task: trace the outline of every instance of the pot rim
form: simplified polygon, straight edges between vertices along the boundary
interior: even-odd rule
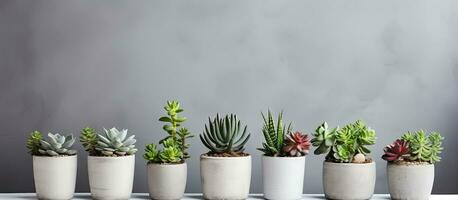
[[[369,166],[376,165],[374,164],[377,162],[373,161],[369,163],[340,163],[330,162],[324,161],[323,164],[326,165],[344,166]]]
[[[251,159],[251,155],[244,156],[230,157],[218,157],[208,156],[204,154],[203,153],[200,157],[201,161],[202,159],[206,159],[223,160],[238,160],[247,159]]]
[[[31,157],[35,158],[52,159],[59,159],[70,158],[77,157],[77,154],[73,154],[75,155],[70,155],[54,156],[44,156],[34,155]]]
[[[168,167],[171,166],[169,167],[179,166],[186,165],[186,162],[180,163],[172,163],[174,164],[170,163],[149,163],[148,161],[147,166],[151,165],[160,166]]]
[[[263,158],[275,159],[284,160],[296,160],[305,159],[306,157],[306,155],[302,156],[287,157],[286,155],[286,157],[270,156],[262,155]]]
[[[88,155],[88,158],[99,159],[122,159],[126,158],[135,157],[135,154],[131,154],[133,155],[121,156],[112,157],[110,156],[94,156]]]
[[[413,164],[415,163],[407,164],[399,164],[391,162],[387,162],[387,166],[391,166],[406,167],[430,167],[435,165],[431,163]]]

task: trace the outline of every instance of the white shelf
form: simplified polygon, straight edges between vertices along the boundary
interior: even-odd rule
[[[34,199],[36,197],[34,193],[0,193],[0,199],[9,200],[21,200],[29,199],[27,200]],[[458,200],[458,195],[432,195],[430,200]],[[324,199],[323,195],[317,194],[305,194],[302,199],[305,200],[322,200]],[[133,193],[131,200],[142,200],[149,199],[148,193]],[[201,194],[186,194],[182,200],[197,200],[203,199]],[[86,200],[91,199],[90,194],[86,193],[77,193],[73,199],[74,200]],[[377,194],[373,196],[372,200],[390,200],[389,195],[385,194]],[[247,199],[250,200],[263,199],[261,194],[253,194]]]

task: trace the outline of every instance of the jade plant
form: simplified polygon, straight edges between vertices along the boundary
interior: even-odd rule
[[[190,158],[188,151],[189,145],[186,141],[193,136],[186,128],[182,127],[182,123],[186,121],[186,117],[179,116],[179,112],[180,113],[184,111],[180,106],[179,102],[175,101],[168,101],[164,108],[167,113],[167,116],[160,117],[159,121],[167,123],[163,126],[163,130],[167,132],[168,135],[163,139],[158,142],[163,145],[163,149],[161,150],[158,149],[156,144],[152,143],[145,146],[145,152],[143,156],[148,162],[155,163],[183,163],[185,159]]]
[[[442,142],[443,138],[440,133],[436,132],[432,132],[427,136],[423,130],[412,132],[408,132],[404,134],[401,138],[396,140],[391,144],[384,147],[384,154],[381,158],[389,162],[423,162],[433,164],[441,160],[440,156],[439,156],[443,149]]]
[[[272,114],[269,109],[267,113],[267,118],[262,112],[261,115],[262,115],[264,124],[263,125],[262,131],[265,141],[262,145],[263,147],[257,149],[263,152],[267,156],[303,156],[308,154],[310,147],[310,141],[307,134],[304,134],[300,132],[291,133],[291,123],[289,123],[287,127],[283,125],[283,114],[281,113],[278,115],[276,123]]]
[[[218,114],[213,120],[209,119],[208,125],[205,125],[205,131],[199,136],[202,142],[210,151],[206,154],[210,156],[228,157],[232,157],[243,156],[248,155],[242,151],[244,151],[244,146],[250,138],[250,135],[247,131],[247,126],[242,127],[240,120],[239,120],[235,114],[227,115],[221,119]]]
[[[92,156],[101,156],[112,157],[132,155],[136,153],[137,149],[135,147],[136,140],[134,135],[128,136],[128,129],[119,130],[114,127],[108,130],[104,128],[102,133],[97,133],[94,129],[90,127],[86,127],[81,130],[80,141],[87,152]]]
[[[27,141],[27,147],[31,155],[40,156],[66,156],[75,155],[78,151],[71,149],[71,148],[75,141],[74,137],[71,134],[67,136],[61,135],[58,133],[54,134],[48,133],[46,140],[39,131],[33,131],[30,135]]]
[[[350,123],[342,128],[337,127],[332,129],[328,129],[328,124],[325,122],[318,127],[314,133],[314,137],[311,141],[313,146],[317,147],[313,154],[326,154],[326,161],[330,162],[347,163],[359,163],[372,162],[368,155],[371,151],[367,146],[375,144],[375,131],[367,126],[362,120],[358,120],[354,123]]]

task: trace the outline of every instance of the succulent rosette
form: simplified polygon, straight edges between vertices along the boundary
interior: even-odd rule
[[[286,143],[284,147],[283,148],[283,152],[290,156],[301,156],[306,155],[310,152],[309,151],[311,145],[310,140],[307,134],[304,134],[300,132],[296,131],[296,132],[288,134]]]

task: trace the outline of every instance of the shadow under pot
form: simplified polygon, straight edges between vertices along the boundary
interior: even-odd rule
[[[367,163],[340,163],[326,162],[326,160],[323,164],[323,184],[325,196],[328,199],[344,200],[345,199],[360,200],[364,200],[369,199],[372,197],[374,190],[376,178],[376,167],[375,162]]]
[[[404,164],[388,163],[387,168],[388,184],[390,195],[392,199],[401,200],[425,200],[429,199],[433,187],[434,177],[434,164],[418,164],[408,163]]]
[[[262,159],[263,183],[264,198],[268,199],[277,200],[294,200],[302,198],[303,190],[304,177],[305,163],[305,156],[297,157],[281,157],[263,156]]]
[[[55,157],[41,156],[33,156],[33,168],[35,187],[36,192],[38,199],[63,200],[72,199],[75,189],[76,178],[77,172],[77,155],[73,155],[71,156],[59,156]]]
[[[251,172],[251,156],[229,157],[215,157],[204,155],[201,156],[200,161],[201,179],[204,199],[221,200],[235,200],[248,198],[249,188],[250,190]]]
[[[187,163],[174,164],[152,163],[148,163],[147,166],[148,182],[149,194],[152,199],[171,200],[176,200],[182,198],[184,194],[186,186],[187,174]]]
[[[135,155],[131,155],[127,156],[110,157],[94,156],[88,156],[88,168],[89,180],[91,195],[93,199],[103,200],[124,199],[129,199],[131,195],[132,191],[134,175],[135,161]]]

